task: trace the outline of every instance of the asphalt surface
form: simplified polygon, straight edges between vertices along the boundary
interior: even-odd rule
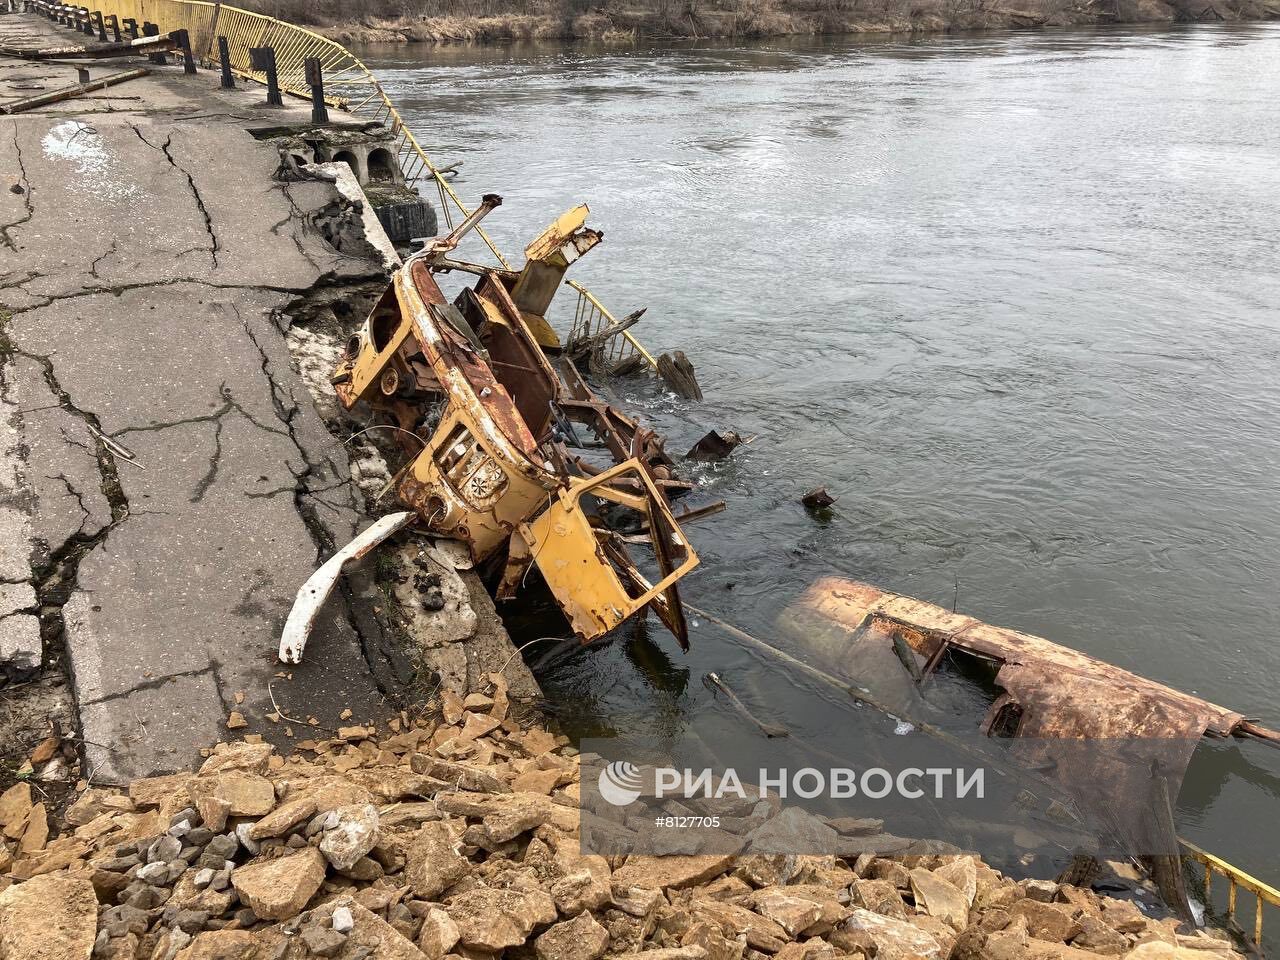
[[[289,359],[284,310],[314,288],[384,275],[379,263],[340,254],[311,226],[310,217],[339,199],[332,183],[274,181],[278,150],[246,130],[266,122],[303,122],[306,107],[267,110],[261,88],[221,91],[214,71],[188,76],[168,65],[150,76],[30,112],[0,117],[0,321],[7,344],[0,429],[0,579],[15,599],[0,611],[0,637],[29,639],[43,618],[46,645],[63,632],[82,729],[87,774],[106,783],[189,766],[200,748],[226,737],[230,711],[244,713],[251,731],[279,740],[288,721],[270,722],[271,712],[294,718],[295,738],[345,723],[376,719],[394,708],[394,691],[378,689],[360,635],[359,597],[335,595],[310,642],[304,664],[285,670],[275,657],[279,633],[296,591],[317,564],[368,520],[350,482],[344,448],[326,429]],[[75,81],[74,65],[0,57],[0,105]],[[0,15],[0,45],[41,46],[82,38],[30,15]],[[33,602],[23,583],[46,583],[60,571],[66,589]],[[146,64],[137,59],[90,63],[94,77]]]

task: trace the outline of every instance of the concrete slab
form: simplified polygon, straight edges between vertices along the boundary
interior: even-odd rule
[[[225,733],[217,719],[224,705],[212,668],[196,673],[166,677],[138,687],[113,699],[78,705],[84,736],[85,776],[95,783],[116,782],[124,770],[173,771],[191,766],[193,743],[212,743]],[[179,729],[189,732],[183,738],[174,737],[171,732]]]
[[[260,91],[221,92],[208,72],[191,79],[172,67],[107,93],[0,120],[0,323],[9,348],[3,379],[5,450],[0,452],[0,579],[26,582],[43,562],[71,568],[61,618],[89,764],[97,781],[114,781],[190,765],[198,749],[225,733],[226,713],[240,709],[264,735],[281,732],[266,716],[278,712],[336,727],[345,708],[368,720],[394,707],[375,683],[345,597],[336,597],[312,643],[309,663],[277,678],[276,641],[293,596],[335,538],[348,538],[361,520],[341,446],[329,435],[289,362],[284,310],[319,284],[383,276],[383,264],[335,251],[311,225],[316,213],[346,201],[331,182],[275,182],[279,153],[244,129],[261,118]],[[58,85],[75,79],[70,65],[0,60],[0,102],[32,84]],[[0,622],[29,641],[34,618],[16,613]],[[0,17],[0,45],[16,19]],[[48,32],[36,22],[32,42]],[[121,68],[104,62],[95,73]]]

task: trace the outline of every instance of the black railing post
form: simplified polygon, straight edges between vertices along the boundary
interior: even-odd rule
[[[86,67],[81,66],[77,66],[77,83],[81,84],[85,84],[89,83],[91,79],[90,72]]]
[[[121,33],[118,15],[114,14],[110,14],[107,18],[113,35],[113,40],[117,43],[121,42]]]
[[[185,29],[180,29],[169,34],[182,54],[184,73],[190,75],[195,74],[197,71],[190,43],[189,31]]]
[[[250,49],[251,62],[252,70],[265,72],[267,83],[267,106],[284,106],[278,82],[276,59],[274,49],[270,47],[259,47]]]
[[[108,39],[106,29],[105,20],[101,11],[95,11],[95,16],[97,23],[98,40],[105,43]]]
[[[128,31],[131,40],[135,40],[139,39],[139,28],[137,20],[133,18],[125,18],[122,22],[124,26]]]
[[[83,16],[83,21],[81,29],[86,36],[94,36],[93,17],[87,7],[82,7],[81,12]]]
[[[221,89],[234,89],[235,85],[231,66],[228,42],[226,36],[218,36],[217,40],[221,77]]]
[[[329,120],[323,89],[323,72],[320,58],[305,58],[304,63],[306,81],[311,88],[312,100],[312,122],[316,124],[327,124]]]

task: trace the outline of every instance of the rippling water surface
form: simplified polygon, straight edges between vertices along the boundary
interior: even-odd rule
[[[602,48],[541,44],[487,49],[402,47],[363,50],[438,163],[464,162],[457,189],[470,200],[494,190],[507,201],[487,224],[514,251],[565,208],[584,199],[607,238],[574,272],[619,312],[649,307],[638,333],[654,348],[683,348],[695,363],[707,400],[690,405],[640,383],[616,386],[681,451],[712,426],[758,435],[728,463],[691,471],[729,510],[690,529],[704,563],[685,589],[688,599],[762,636],[775,637],[778,612],[816,576],[839,572],[1056,640],[1280,726],[1274,689],[1280,676],[1280,428],[1280,26],[1258,25],[1131,31],[1035,33],[863,44],[847,40]],[[800,730],[841,729],[851,709],[843,699],[751,656],[710,623],[697,623],[688,657],[655,628],[575,653],[531,648],[550,698],[575,729],[728,730],[734,723],[697,680],[717,670],[760,715]],[[1180,830],[1274,881],[1280,756],[1258,744],[1201,749],[1180,798]],[[815,521],[796,500],[819,482],[839,498],[831,518]]]

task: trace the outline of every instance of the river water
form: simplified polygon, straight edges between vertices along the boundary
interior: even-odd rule
[[[574,272],[619,313],[649,307],[636,333],[653,349],[683,348],[695,364],[707,399],[688,404],[640,382],[614,385],[680,452],[712,426],[757,435],[727,463],[691,471],[729,510],[689,529],[703,561],[683,591],[692,602],[773,640],[778,611],[819,575],[844,574],[1052,639],[1280,726],[1274,687],[1280,675],[1280,429],[1280,25],[1218,25],[1163,29],[1048,32],[873,42],[846,39],[605,47],[534,44],[492,48],[386,47],[361,50],[438,164],[464,162],[456,187],[470,201],[491,190],[506,198],[486,226],[514,252],[563,209],[586,200],[607,239]],[[656,626],[580,651],[530,648],[549,698],[572,730],[673,731],[733,722],[698,678],[716,670],[760,716],[802,731],[841,725],[849,704],[747,653],[713,625],[696,621],[687,657]],[[1200,749],[1177,807],[1181,833],[1274,882],[1280,754],[1256,743]],[[819,482],[839,498],[830,518],[811,518],[796,500]]]

